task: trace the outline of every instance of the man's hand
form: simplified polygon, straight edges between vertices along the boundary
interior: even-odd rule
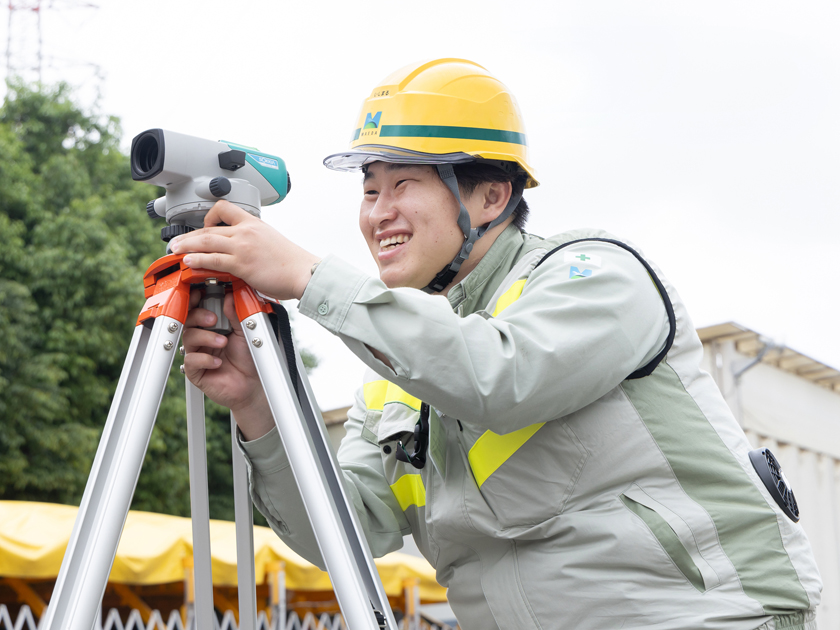
[[[215,315],[206,309],[196,308],[201,296],[199,290],[192,290],[190,304],[191,310],[186,320],[183,337],[185,351],[184,368],[187,378],[215,402],[231,409],[244,438],[249,441],[265,435],[274,425],[266,399],[243,332],[235,311],[233,296],[229,293],[225,296],[224,311],[234,329],[227,337],[199,327],[213,325],[216,319]]]
[[[281,300],[301,298],[311,276],[311,267],[320,259],[292,242],[269,225],[228,201],[221,200],[214,205],[205,217],[205,227],[174,239],[169,245],[174,254],[188,254],[183,261],[187,266],[231,273],[262,293]],[[222,222],[228,226],[217,227]]]

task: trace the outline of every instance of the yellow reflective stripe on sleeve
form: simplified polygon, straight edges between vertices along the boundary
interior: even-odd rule
[[[381,411],[383,408],[387,389],[390,383],[386,380],[378,380],[370,382],[364,384],[363,391],[365,403],[368,410],[377,410]]]
[[[521,296],[522,291],[527,279],[521,279],[517,281],[503,294],[498,299],[494,310],[491,316],[495,317],[514,302]]]
[[[537,423],[505,435],[499,435],[489,430],[479,437],[469,452],[468,459],[477,483],[479,487],[506,461],[546,423]]]
[[[390,486],[394,495],[400,504],[400,508],[404,511],[413,504],[419,507],[425,506],[426,498],[425,488],[420,474],[406,474],[399,478],[395,483]]]
[[[364,384],[363,389],[364,397],[367,409],[372,410],[383,410],[384,405],[392,403],[400,403],[405,405],[416,411],[419,411],[422,403],[419,399],[408,394],[398,386],[386,380],[378,380]]]
[[[392,403],[401,403],[419,412],[422,402],[417,398],[412,396],[393,383],[389,383],[385,397],[384,404],[386,405]]]

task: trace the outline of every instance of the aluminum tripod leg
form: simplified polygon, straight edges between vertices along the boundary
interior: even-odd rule
[[[209,504],[206,453],[204,394],[187,379],[186,385],[190,472],[191,513],[193,540],[195,599],[195,629],[213,628],[214,610],[211,551],[209,525]],[[236,444],[236,425],[231,413],[234,503],[235,510],[239,609],[239,630],[256,630],[256,592],[253,538],[253,509],[248,490],[247,465]]]
[[[239,614],[239,630],[256,630],[257,616],[254,548],[253,535],[253,507],[248,488],[248,475],[247,464],[236,443],[236,424],[232,413],[231,415],[232,458],[236,541]]]
[[[93,627],[117,549],[120,536],[127,515],[175,353],[182,326],[177,320],[163,316],[155,319],[151,328],[141,324],[136,327],[115,395],[80,506],[78,514],[42,627],[48,630],[89,630]]]
[[[226,274],[191,269],[182,264],[183,256],[168,255],[152,263],[144,277],[146,301],[136,327],[51,600],[40,626],[44,630],[91,630],[101,608],[101,602],[151,434],[183,324],[188,314],[190,287],[213,277],[217,283],[232,283],[238,318],[243,321],[246,337],[286,451],[349,630],[396,630],[396,624],[356,515],[345,493],[340,470],[334,458],[299,355],[294,358],[298,376],[294,385],[268,320],[269,306],[240,280]],[[240,567],[240,588],[253,582],[252,508],[246,507],[236,521],[248,524],[247,549],[238,549],[239,556],[250,569],[250,579]],[[209,541],[207,530],[198,528],[195,535],[200,545],[202,536]],[[196,562],[196,579],[210,572],[199,570]],[[198,398],[191,398],[190,404],[198,407]],[[247,487],[241,476],[238,487]],[[252,585],[248,595],[245,599],[254,597]]]
[[[194,616],[195,628],[213,628],[214,615],[211,553],[209,523],[209,491],[208,486],[204,397],[203,393],[186,378],[186,403],[188,434],[191,514],[193,545]]]
[[[247,340],[300,492],[347,625],[350,630],[378,630],[380,626],[373,609],[382,614],[388,628],[393,630],[397,627],[358,519],[344,491],[340,469],[331,450],[317,406],[312,403],[314,399],[300,357],[296,356],[300,400],[296,397],[288,369],[266,314],[260,312],[246,317],[240,315]]]

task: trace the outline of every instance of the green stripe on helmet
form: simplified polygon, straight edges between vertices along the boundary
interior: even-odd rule
[[[383,125],[380,129],[379,137],[421,137],[455,139],[464,139],[490,141],[517,144],[527,146],[526,135],[518,132],[483,128],[425,125]]]

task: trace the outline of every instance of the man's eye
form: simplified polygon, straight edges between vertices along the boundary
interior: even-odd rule
[[[378,191],[374,190],[366,190],[364,193],[364,195],[377,195],[378,193]]]
[[[399,180],[395,186],[395,188],[396,188],[407,182],[409,180]]]

